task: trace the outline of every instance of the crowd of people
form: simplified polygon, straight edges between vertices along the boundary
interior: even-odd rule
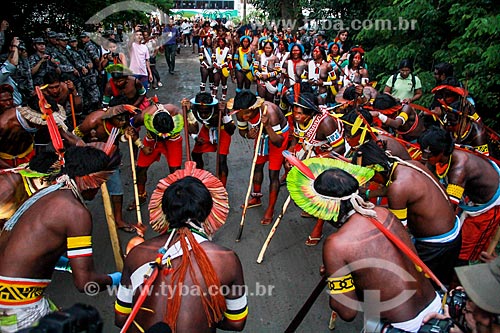
[[[327,283],[332,311],[350,322],[358,313],[346,300],[364,301],[363,291],[380,290],[381,302],[390,300],[406,290],[416,290],[407,301],[380,312],[387,325],[409,332],[417,332],[431,317],[443,319],[441,292],[462,283],[468,296],[463,309],[468,327],[452,327],[451,332],[500,332],[500,261],[495,255],[500,223],[500,171],[493,147],[492,131],[484,124],[468,91],[454,76],[452,64],[442,62],[434,67],[436,82],[431,106],[416,105],[422,94],[422,86],[408,58],[400,61],[397,72],[388,78],[380,92],[373,86],[363,48],[348,41],[348,31],[340,31],[330,42],[326,33],[307,27],[274,29],[230,26],[219,20],[185,20],[160,24],[133,25],[128,35],[119,23],[114,31],[81,32],[77,37],[53,31],[24,42],[16,37],[5,41],[9,48],[0,73],[0,180],[5,194],[0,199],[0,332],[13,332],[32,325],[55,307],[43,296],[55,268],[71,269],[76,286],[81,292],[88,281],[96,282],[100,289],[119,284],[116,306],[116,324],[128,332],[144,332],[162,320],[175,332],[213,332],[215,328],[243,331],[248,313],[242,265],[235,253],[210,241],[210,236],[224,223],[228,213],[229,154],[233,133],[255,142],[249,196],[241,206],[244,210],[262,205],[265,163],[269,174],[268,204],[260,223],[267,226],[273,221],[279,192],[285,183],[292,198],[303,211],[302,216],[317,219],[305,245],[314,246],[322,241],[324,222],[332,223],[338,230],[325,238],[321,271]],[[130,211],[149,201],[146,186],[148,168],[164,154],[170,175],[161,180],[149,200],[151,228],[161,234],[133,248],[127,256],[122,273],[98,274],[93,267],[92,217],[84,202],[93,198],[104,182],[109,191],[115,225],[121,231],[144,235],[143,226],[128,223],[122,218],[123,188],[120,172],[119,142],[129,141],[136,156],[137,198],[126,207]],[[183,46],[199,56],[200,76],[199,94],[178,104],[163,104],[148,91],[164,87],[157,67],[157,56],[164,53],[169,75],[175,77],[175,58]],[[181,284],[200,289],[202,296],[183,296],[180,289],[167,299],[147,294],[147,289]],[[379,266],[355,267],[365,259],[385,262],[409,274],[404,277]],[[204,171],[204,153],[216,153],[216,176]],[[188,160],[182,170],[183,142],[195,141]],[[213,286],[232,290],[223,296],[212,290]],[[484,284],[474,283],[475,267]],[[235,91],[229,91],[228,80],[234,81]],[[48,240],[33,249],[37,239]],[[468,266],[480,259],[489,263]]]

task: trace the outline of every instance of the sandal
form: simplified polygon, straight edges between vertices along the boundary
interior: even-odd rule
[[[127,233],[136,233],[136,228],[133,226],[129,224],[127,225],[121,226],[117,226],[117,229],[120,230],[121,230]]]
[[[305,243],[306,246],[316,246],[323,237],[323,235],[317,238],[313,237],[312,238],[309,234],[308,238]]]
[[[139,206],[141,206],[146,203],[147,199],[147,193],[143,194],[144,195],[139,194]],[[127,211],[132,211],[136,210],[136,203],[134,199],[127,207]]]
[[[251,198],[247,203],[247,209],[250,208],[257,207],[262,205],[261,199],[262,195],[261,193],[253,193],[251,194]],[[241,208],[244,209],[244,204],[243,205],[242,203]]]

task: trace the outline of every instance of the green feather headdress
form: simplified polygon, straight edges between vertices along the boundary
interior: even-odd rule
[[[315,178],[328,169],[336,168],[344,170],[356,178],[359,184],[362,185],[369,181],[374,176],[374,171],[370,169],[335,159],[323,158],[313,158],[301,161],[294,157],[284,153],[285,157],[295,166],[289,172],[287,178],[287,186],[291,197],[298,206],[305,211],[315,217],[326,220],[331,220],[336,221],[339,213],[341,201],[351,199],[352,195],[340,198],[325,196],[317,193],[313,186]]]
[[[175,136],[181,132],[183,128],[184,124],[182,115],[178,114],[174,115],[172,118],[174,125],[173,130],[168,133],[161,133],[157,131],[153,125],[154,118],[158,112],[165,112],[170,115],[169,111],[158,109],[153,115],[149,114],[144,114],[144,124],[146,129],[158,136],[158,137],[167,138]]]

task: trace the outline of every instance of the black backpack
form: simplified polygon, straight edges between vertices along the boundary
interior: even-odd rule
[[[399,71],[394,74],[393,74],[392,78],[391,91],[394,87],[395,83],[397,79],[397,75],[399,74]],[[414,89],[415,85],[415,75],[414,77],[413,73],[410,73],[412,84],[411,88]]]

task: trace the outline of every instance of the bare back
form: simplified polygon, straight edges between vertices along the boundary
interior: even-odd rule
[[[394,210],[407,209],[408,225],[411,232],[416,238],[435,236],[443,234],[449,231],[454,227],[455,221],[455,214],[442,185],[437,180],[424,165],[416,161],[410,161],[410,163],[420,169],[421,171],[416,170],[408,166],[402,164],[398,164],[391,176],[387,194],[389,202],[389,208]]]
[[[207,333],[216,331],[215,327],[209,328],[200,298],[194,290],[196,285],[193,281],[188,271],[185,276],[182,299],[177,322],[176,333]],[[233,286],[240,287],[244,285],[243,274],[240,261],[233,251],[219,245],[207,241],[200,244],[213,266],[222,286]],[[167,309],[167,300],[171,295],[171,275],[165,276],[161,270],[153,286],[153,296],[148,296],[141,307],[151,309],[154,313],[140,310],[135,320],[145,329],[164,319]],[[165,234],[142,243],[127,256],[124,271],[124,277],[128,278],[136,269],[146,262],[153,261],[157,253],[157,249],[163,246],[169,234]],[[196,278],[205,291],[207,290],[201,273],[195,261],[193,261]],[[181,258],[177,258],[171,262],[175,270],[181,264]],[[128,332],[140,332],[133,325]],[[139,292],[135,292],[134,303],[137,299]],[[234,299],[234,294],[223,295]],[[174,237],[172,244],[179,238]],[[233,288],[238,291],[242,288]]]
[[[360,301],[364,300],[364,290],[380,290],[380,301],[388,301],[407,291],[411,291],[411,295],[407,301],[399,302],[395,308],[382,312],[381,316],[391,322],[399,322],[412,319],[434,299],[435,293],[431,284],[423,274],[416,271],[415,266],[391,241],[374,226],[370,219],[355,212],[339,230],[328,237],[323,248],[323,260],[326,270],[327,276],[337,276],[336,271],[349,264],[351,268],[354,262],[362,266],[364,260],[368,260],[370,264],[365,268],[351,271],[356,289],[343,295],[352,298],[356,298]],[[380,222],[407,245],[413,252],[416,252],[402,224],[386,209],[377,206],[376,210]],[[338,302],[336,296],[330,299],[330,304],[339,314],[343,319],[351,321],[355,317],[357,312]]]

